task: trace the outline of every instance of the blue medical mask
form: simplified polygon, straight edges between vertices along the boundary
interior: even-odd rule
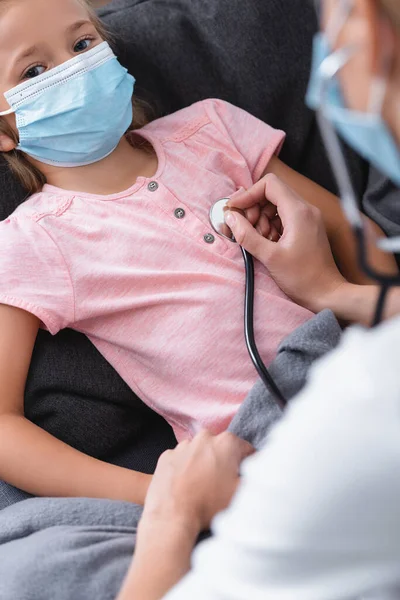
[[[15,113],[19,139],[17,149],[46,164],[64,167],[83,166],[97,162],[112,153],[131,124],[132,120],[132,97],[135,80],[120,64],[107,43],[103,42],[92,49],[34,78],[24,82],[4,94],[11,108],[0,115]]]
[[[324,69],[327,65],[327,59],[333,55],[327,35],[319,32],[314,39],[312,71],[306,99],[307,105],[314,110],[320,110],[324,115],[334,126],[340,135],[362,156],[390,178],[395,184],[400,185],[400,151],[382,116],[382,106],[386,87],[385,82],[376,81],[372,112],[365,113],[352,110],[346,107],[339,83],[335,77],[330,78],[329,69]],[[356,51],[350,49],[347,59]]]

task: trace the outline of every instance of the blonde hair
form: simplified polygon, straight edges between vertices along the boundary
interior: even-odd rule
[[[0,152],[14,176],[19,180],[23,187],[30,195],[40,191],[46,182],[45,176],[38,168],[31,164],[25,155],[20,151],[15,149],[9,152]],[[150,121],[151,109],[145,102],[134,96],[132,97],[133,112],[133,120],[129,130],[130,131],[141,128]],[[101,37],[111,45],[114,43],[111,35],[110,35],[92,7],[90,0],[77,0],[88,10],[90,18]],[[3,134],[11,138],[16,145],[19,143],[18,133],[8,124],[4,118],[0,117],[0,135]],[[151,150],[147,142],[139,140],[139,144],[146,150]],[[0,4],[4,4],[10,0],[0,0]]]

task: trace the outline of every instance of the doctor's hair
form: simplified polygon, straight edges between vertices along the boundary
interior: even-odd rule
[[[4,158],[10,170],[20,183],[26,192],[30,195],[41,191],[46,182],[46,178],[42,172],[29,161],[25,154],[16,149],[9,152],[0,152],[0,156]],[[132,97],[133,115],[133,120],[128,130],[129,132],[143,127],[151,121],[155,116],[154,112],[148,103],[135,96]],[[113,38],[97,15],[89,0],[78,0],[88,11],[90,19],[93,23],[101,38],[109,43],[111,47],[115,46]],[[4,117],[0,117],[0,135],[6,135],[17,145],[19,142],[18,132],[13,130]],[[136,136],[134,145],[139,146],[144,150],[152,152],[151,145],[144,139]],[[0,0],[0,6],[7,3],[10,0]]]
[[[389,18],[392,22],[394,26],[396,26],[399,31],[400,29],[400,4],[398,0],[380,0],[381,5]]]

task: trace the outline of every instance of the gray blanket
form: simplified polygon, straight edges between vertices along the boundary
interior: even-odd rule
[[[287,401],[291,400],[302,388],[306,382],[309,368],[318,359],[334,348],[338,344],[341,334],[341,329],[333,313],[329,310],[325,310],[290,334],[280,345],[275,359],[268,369]],[[281,415],[281,411],[260,379],[250,392],[230,425],[229,430],[237,435],[250,442],[256,449],[260,449],[266,438],[268,432],[271,427]]]
[[[110,600],[114,599],[125,575],[134,549],[136,528],[141,512],[141,507],[121,502],[89,499],[47,499],[33,498],[16,503],[0,512],[0,600],[86,600],[91,597],[100,600]],[[281,344],[276,358],[270,368],[271,373],[287,398],[292,398],[304,385],[309,367],[314,361],[334,347],[339,341],[341,330],[331,311],[324,311],[294,332]],[[246,399],[231,425],[230,430],[245,438],[259,448],[263,442],[272,424],[281,415],[274,402],[261,383],[257,383]]]
[[[136,527],[142,508],[131,504],[106,500],[70,498],[33,498],[18,503],[0,512],[0,600],[114,600],[127,570],[134,550]]]

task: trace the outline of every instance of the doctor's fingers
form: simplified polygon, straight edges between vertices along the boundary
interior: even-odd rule
[[[260,233],[266,237],[269,235],[271,230],[270,221],[271,220],[276,217],[276,208],[271,204],[272,210],[267,210],[267,207],[261,207],[258,203],[248,209],[243,210],[235,208],[231,208],[232,211],[238,212],[246,217],[246,218],[252,225],[258,229]],[[278,230],[280,228],[275,223],[273,228],[275,236],[275,230]]]
[[[226,431],[214,437],[214,442],[217,448],[218,448],[229,457],[234,460],[240,465],[242,461],[256,452],[253,446],[246,441],[227,431]]]
[[[260,207],[259,203],[248,208],[243,211],[246,217],[251,224],[254,225],[257,223],[261,215],[261,205]]]
[[[271,220],[271,224],[276,230],[279,233],[280,237],[283,233],[283,227],[282,222],[279,216],[277,215]]]
[[[267,204],[261,207],[261,204],[256,204],[247,209],[241,210],[242,209],[231,208],[231,210],[236,210],[241,213],[245,215],[248,221],[254,226],[258,225],[260,221],[265,223],[264,225],[276,217],[276,207],[268,202]]]
[[[285,222],[303,211],[309,205],[297,194],[280,179],[275,174],[268,174],[246,191],[237,192],[227,204],[227,208],[235,208],[244,209],[259,203],[262,207],[266,207],[269,217],[273,218],[276,213],[278,213],[285,227]]]
[[[228,211],[226,214],[225,219],[231,230],[238,244],[251,253],[254,257],[267,266],[274,251],[277,244],[275,241],[271,241],[258,232],[242,214],[232,211]]]
[[[265,213],[261,213],[260,217],[255,225],[255,227],[259,234],[268,239],[275,242],[279,240],[281,234],[280,232],[281,226],[279,218],[273,220],[269,219]]]
[[[250,210],[255,207],[259,207],[259,210],[264,210],[271,219],[276,213],[276,207],[270,202],[268,200],[265,195],[265,190],[264,177],[247,190],[243,188],[234,193],[226,204],[227,208],[241,210]]]

